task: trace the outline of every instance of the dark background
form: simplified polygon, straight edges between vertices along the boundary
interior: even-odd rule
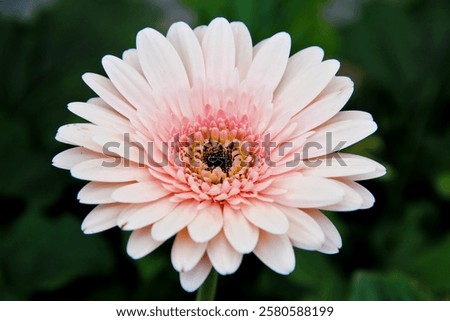
[[[349,75],[355,82],[356,91],[346,108],[371,112],[379,126],[378,132],[348,150],[376,159],[387,167],[388,173],[384,178],[363,182],[376,196],[376,204],[372,209],[347,213],[328,213],[342,234],[344,244],[341,252],[333,256],[298,250],[296,270],[289,276],[280,276],[268,269],[251,254],[244,257],[242,266],[234,275],[220,278],[217,298],[225,300],[450,300],[450,294],[450,152],[450,129],[448,119],[450,104],[450,2],[446,0],[287,1],[267,0],[166,1],[122,0],[45,0],[0,2],[0,300],[177,300],[195,298],[182,290],[170,262],[170,242],[143,259],[134,262],[124,251],[128,233],[115,229],[92,236],[82,235],[80,224],[92,207],[78,204],[76,196],[84,182],[73,179],[68,172],[51,167],[51,157],[68,147],[53,140],[60,125],[80,120],[66,109],[66,103],[86,100],[94,95],[79,77],[86,71],[102,73],[100,61],[105,54],[121,55],[122,51],[135,46],[135,36],[140,29],[151,26],[165,33],[172,22],[185,19],[191,26],[206,24],[217,15],[246,22],[255,43],[279,31],[290,32],[293,43],[292,53],[313,44],[325,48],[326,58],[340,59],[342,66],[339,75]]]

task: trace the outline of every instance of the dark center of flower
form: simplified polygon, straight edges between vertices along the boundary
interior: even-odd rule
[[[250,178],[250,174],[255,166],[259,166],[260,160],[260,156],[259,137],[253,134],[245,116],[240,121],[234,117],[227,117],[224,113],[219,111],[215,117],[210,115],[205,118],[198,117],[195,122],[187,123],[174,135],[177,143],[174,152],[174,163],[178,164],[182,167],[185,174],[193,178],[201,184],[205,183],[209,185],[220,184],[226,181],[230,184],[235,180],[246,180]]]
[[[228,173],[233,164],[233,158],[232,151],[233,153],[234,144],[231,144],[226,147],[219,143],[215,142],[207,142],[203,147],[202,161],[207,167],[206,169],[210,171],[214,170],[216,167],[220,167],[224,173]]]

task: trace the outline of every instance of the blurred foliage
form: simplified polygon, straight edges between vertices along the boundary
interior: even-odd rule
[[[331,1],[231,0],[184,0],[183,4],[197,19],[196,24],[206,24],[217,15],[248,24],[254,44],[278,31],[288,31],[292,36],[294,52],[310,45],[318,45],[324,48],[327,56],[339,59],[342,63],[340,74],[352,76],[357,90],[345,109],[358,109],[370,111],[379,125],[378,133],[349,149],[374,158],[387,166],[389,173],[385,178],[362,183],[375,194],[377,201],[373,209],[352,213],[328,213],[342,234],[344,245],[340,254],[332,256],[297,250],[297,269],[288,277],[274,274],[252,255],[245,256],[241,269],[233,275],[220,278],[218,299],[351,300],[450,300],[450,218],[448,214],[450,195],[450,129],[445,111],[450,105],[450,6],[448,0],[360,1],[356,16],[340,24],[334,24],[331,10],[323,13]],[[0,160],[0,200],[2,204],[0,219],[0,299],[31,299],[170,300],[191,299],[195,296],[182,291],[169,259],[170,243],[145,258],[134,262],[124,253],[127,234],[116,229],[93,236],[84,236],[78,226],[91,207],[76,203],[76,193],[83,183],[71,178],[68,173],[51,167],[51,158],[66,147],[54,141],[55,132],[60,125],[78,120],[63,107],[70,101],[84,101],[93,95],[79,77],[86,71],[101,72],[100,58],[106,54],[121,55],[121,51],[135,46],[135,36],[138,30],[150,26],[165,32],[169,23],[167,7],[163,9],[143,0],[88,1],[55,0],[53,5],[46,6],[29,19],[22,20],[8,16],[0,16],[0,93],[1,97],[0,122],[2,156]]]

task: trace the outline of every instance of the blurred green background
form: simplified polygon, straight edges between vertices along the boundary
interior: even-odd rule
[[[52,156],[68,147],[53,140],[59,125],[80,121],[66,109],[66,104],[73,101],[84,101],[94,95],[79,77],[86,71],[102,73],[100,61],[105,54],[121,55],[121,51],[135,46],[135,33],[148,25],[165,33],[172,22],[183,20],[194,26],[207,23],[217,15],[246,22],[255,43],[279,31],[291,33],[294,52],[313,44],[325,48],[326,58],[335,58],[343,62],[339,75],[348,75],[355,81],[356,91],[345,109],[360,109],[372,113],[379,126],[378,133],[349,149],[355,152],[372,157],[388,167],[388,176],[362,183],[374,193],[377,201],[372,209],[347,213],[328,213],[342,234],[344,245],[340,254],[330,256],[313,252],[297,251],[297,268],[290,276],[280,276],[268,269],[252,255],[245,256],[241,268],[234,275],[220,278],[217,299],[225,300],[450,300],[450,128],[448,119],[450,104],[450,0],[337,0],[333,1],[229,0],[202,1],[198,0],[171,1],[117,0],[11,0],[0,2],[0,151],[0,300],[170,300],[193,299],[194,295],[183,292],[170,262],[170,242],[142,260],[134,261],[127,256],[125,249],[128,233],[115,229],[93,236],[83,236],[79,225],[92,207],[78,204],[76,194],[85,183],[71,178],[69,172],[50,167]]]

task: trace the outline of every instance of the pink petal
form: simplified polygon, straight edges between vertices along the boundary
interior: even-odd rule
[[[159,199],[169,194],[170,192],[163,188],[159,182],[153,181],[145,181],[126,185],[118,189],[113,193],[112,198],[118,202],[127,203],[141,203],[154,201]]]
[[[135,230],[130,235],[127,245],[127,251],[128,255],[134,259],[138,259],[143,257],[147,255],[152,252],[160,246],[164,242],[159,242],[154,240],[151,236],[151,231],[152,227],[150,226],[144,228]]]
[[[196,36],[190,27],[185,22],[179,22],[172,24],[167,33],[167,38],[171,43],[178,53],[183,63],[192,88],[196,84],[202,84],[205,78],[205,65],[202,50],[199,42]]]
[[[303,72],[299,73],[288,82],[282,82],[275,92],[274,105],[281,110],[290,110],[292,115],[294,115],[300,111],[310,103],[313,99],[317,97],[334,76],[339,68],[340,65],[338,61],[334,60],[327,60],[316,66],[309,68]]]
[[[195,242],[207,242],[219,233],[222,228],[223,224],[223,218],[221,206],[216,203],[214,203],[198,211],[197,217],[188,225],[188,230],[191,237]]]
[[[93,124],[85,123],[81,123],[79,124],[70,124],[62,126],[59,128],[56,136],[56,140],[74,145],[80,146],[99,153],[103,153],[103,146],[97,143],[92,138],[97,135],[108,136],[117,134],[117,132],[109,128],[101,127]]]
[[[171,212],[169,214],[153,225],[152,233],[152,237],[156,240],[163,241],[168,239],[174,235],[193,221],[197,214],[197,207],[198,203],[194,201],[186,201],[181,203]]]
[[[283,207],[282,210],[288,218],[289,222],[289,228],[288,235],[293,245],[293,246],[307,250],[318,250],[322,247],[326,240],[325,235],[322,230],[319,224],[309,215],[300,209],[287,207]]]
[[[126,166],[122,163],[116,165],[117,161],[116,159],[106,158],[100,158],[85,161],[77,165],[71,169],[71,173],[74,177],[85,180],[104,182],[126,182],[146,180],[149,176],[148,170],[144,168],[132,166]]]
[[[246,26],[241,22],[231,22],[230,25],[233,33],[235,46],[236,50],[235,64],[239,72],[240,77],[241,81],[246,78],[246,76],[252,62],[253,56],[253,49],[251,36]]]
[[[150,102],[149,96],[152,94],[152,90],[145,78],[137,71],[122,60],[109,54],[102,59],[103,66],[108,76],[119,91],[136,109],[154,110],[155,108]]]
[[[70,169],[78,164],[83,162],[87,160],[90,160],[102,157],[102,155],[98,153],[92,151],[83,147],[75,147],[66,150],[56,155],[52,160],[52,165],[59,168],[64,169]]]
[[[205,25],[200,25],[193,29],[194,33],[196,36],[200,44],[202,43],[203,39],[204,36],[208,27]]]
[[[300,171],[304,176],[332,177],[343,177],[371,173],[377,170],[377,163],[365,157],[343,153],[334,153],[315,159],[311,159],[305,162],[306,167]]]
[[[142,167],[149,166],[149,156],[144,149],[145,149],[145,146],[134,144],[134,139],[126,136],[128,134],[116,133],[100,133],[90,139],[99,146],[102,146],[102,151],[105,155],[115,157],[122,158],[126,159],[129,164],[129,161],[138,164]]]
[[[296,53],[289,58],[286,68],[285,72],[279,85],[279,87],[283,87],[293,81],[300,74],[304,73],[308,69],[312,67],[320,64],[324,56],[324,52],[321,48],[316,46],[312,46],[304,49]]]
[[[372,207],[375,201],[375,199],[371,192],[361,185],[348,179],[339,179],[340,181],[350,187],[355,192],[359,194],[363,201],[359,208],[360,209],[366,209]]]
[[[100,106],[91,103],[76,102],[68,104],[68,109],[73,113],[79,116],[96,125],[108,128],[118,129],[124,132],[128,132],[131,130],[129,121],[109,107]]]
[[[122,210],[124,209],[125,205],[115,203],[117,204],[112,204],[100,205],[96,206],[86,217],[83,222],[81,228],[85,234],[91,234],[101,232],[116,226],[117,218]]]
[[[149,28],[145,28],[138,33],[137,38],[137,47],[139,59],[145,76],[153,89],[159,90],[163,90],[166,88],[189,88],[189,81],[183,64],[176,50],[166,38],[156,30]]]
[[[136,49],[128,49],[123,52],[122,57],[123,61],[125,61],[128,65],[132,67],[142,75],[143,75],[143,73],[139,60],[138,54]]]
[[[254,57],[246,78],[246,84],[251,88],[265,87],[267,90],[272,92],[277,86],[284,72],[288,61],[291,43],[290,35],[282,31],[281,33],[276,34],[263,43]]]
[[[291,273],[295,267],[295,255],[291,244],[287,235],[275,235],[260,231],[260,237],[257,245],[253,252],[260,260],[275,272],[285,275]]]
[[[113,84],[111,80],[103,76],[92,73],[85,73],[82,77],[85,83],[100,97],[109,105],[113,108],[119,113],[131,120],[135,118],[135,110],[118,91]]]
[[[213,238],[208,244],[207,253],[210,260],[215,270],[222,275],[226,275],[234,273],[239,267],[241,263],[242,259],[242,254],[237,252],[231,245],[226,238],[223,232],[221,232]]]
[[[347,147],[363,139],[376,131],[377,127],[376,123],[371,119],[367,113],[351,112],[346,111],[339,113],[322,126],[316,130],[315,134],[308,139],[306,144],[313,146],[301,154],[302,159],[318,157]]]
[[[334,77],[320,95],[308,106],[294,117],[293,119],[298,125],[297,129],[300,133],[308,131],[320,125],[332,117],[343,108],[349,99],[353,92],[353,83],[348,77]],[[326,89],[335,87],[334,91]],[[326,94],[323,93],[327,91],[331,91]]]
[[[143,204],[132,204],[127,206],[122,212],[119,217],[116,224],[125,230],[132,230],[136,229],[141,228],[154,223],[160,220],[166,216],[174,210],[177,204],[172,202],[167,198],[163,198],[149,203]]]
[[[211,270],[212,266],[206,254],[202,259],[191,271],[185,272],[180,272],[180,282],[184,290],[188,292],[192,292],[196,290],[201,286],[208,276]]]
[[[360,174],[348,176],[347,179],[355,181],[371,179],[380,177],[386,174],[386,169],[384,166],[373,160],[371,160],[372,164],[376,169],[372,172],[364,174]]]
[[[364,202],[364,201],[360,194],[357,192],[350,186],[338,180],[334,181],[339,184],[344,192],[344,198],[339,202],[331,205],[320,207],[321,209],[333,211],[350,211],[360,209]]]
[[[78,193],[77,197],[81,203],[86,204],[105,204],[117,202],[111,197],[114,191],[124,186],[127,183],[110,183],[94,182],[90,182],[82,188]]]
[[[184,229],[178,233],[176,237],[172,247],[171,256],[172,263],[175,269],[180,272],[184,272],[192,270],[199,262],[205,253],[207,245],[207,242],[202,243],[198,243],[193,241],[190,237],[186,229]]]
[[[208,83],[222,88],[230,86],[235,77],[235,46],[233,34],[229,22],[223,18],[215,18],[208,26],[202,40],[202,48],[205,61],[206,78]]]
[[[256,226],[270,233],[275,234],[283,234],[287,232],[289,224],[287,219],[283,212],[276,207],[269,203],[259,201],[255,200],[252,200],[250,205],[245,205],[241,206],[241,210],[246,219]]]
[[[315,208],[334,204],[340,202],[344,196],[344,190],[340,185],[340,184],[332,180],[318,177],[307,177],[297,173],[290,173],[289,175],[281,176],[276,179],[272,185],[273,188],[286,189],[286,193],[278,195],[272,195],[271,198],[276,202],[282,205],[290,207],[307,208]]]
[[[248,253],[252,252],[256,245],[258,241],[259,229],[250,223],[240,211],[234,210],[230,206],[225,206],[224,209],[223,219],[224,221],[224,233],[226,237],[235,250],[241,253]]]
[[[318,210],[314,209],[309,209],[304,211],[313,218],[320,226],[326,237],[326,241],[322,247],[319,251],[324,253],[331,254],[337,253],[342,246],[342,240],[339,233],[336,228],[330,220],[322,213]]]

